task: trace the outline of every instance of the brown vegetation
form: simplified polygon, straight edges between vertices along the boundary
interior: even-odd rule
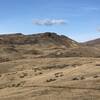
[[[45,32],[47,33],[42,33],[31,35],[24,35],[20,33],[9,35],[0,35],[0,100],[100,100],[100,51],[99,44],[95,46],[90,46],[81,44],[65,36],[59,35],[55,33]]]

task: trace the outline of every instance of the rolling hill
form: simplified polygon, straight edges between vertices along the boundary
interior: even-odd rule
[[[59,57],[100,57],[100,49],[92,46],[92,47],[85,45],[83,45],[73,40],[66,36],[62,35],[58,35],[57,33],[45,32],[46,33],[42,33],[27,35],[25,35],[21,33],[8,34],[4,35],[0,35],[0,62],[4,62],[13,60],[22,59],[42,57],[47,58],[54,57],[52,58]]]
[[[68,37],[63,35],[58,35],[57,33],[45,32],[47,33],[42,33],[27,35],[25,35],[21,33],[8,34],[4,35],[0,35],[0,100],[100,100],[100,48],[97,47],[98,41],[90,45],[86,45],[86,43],[81,44],[73,40]]]
[[[85,45],[90,46],[100,46],[100,38],[92,40],[82,43]]]

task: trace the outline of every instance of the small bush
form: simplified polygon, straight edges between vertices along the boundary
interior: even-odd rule
[[[27,73],[22,73],[20,76],[20,78],[25,78],[23,77],[27,76]]]
[[[71,80],[84,80],[86,78],[83,76],[79,76],[81,77],[75,77]]]
[[[52,79],[47,79],[46,82],[51,82],[57,80],[54,78],[50,78]]]
[[[42,72],[38,72],[34,74],[37,76],[38,75],[44,74]]]
[[[100,66],[100,64],[96,64],[96,66]]]
[[[96,75],[92,78],[98,78],[100,76]]]
[[[71,80],[79,80],[79,78],[75,77]]]
[[[60,77],[64,76],[63,72],[59,72],[54,74],[56,78],[57,77]]]

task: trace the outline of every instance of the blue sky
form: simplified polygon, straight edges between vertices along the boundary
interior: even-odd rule
[[[73,39],[74,39],[77,41],[85,41],[90,40],[96,38],[100,38],[100,0],[0,0],[0,34],[4,33],[8,33],[21,32],[27,34],[31,34],[40,32],[44,32],[48,31],[52,32],[56,32],[59,34],[63,34],[72,38]],[[46,24],[49,22],[49,25]],[[35,19],[35,24],[34,22]],[[38,21],[38,25],[37,23]]]

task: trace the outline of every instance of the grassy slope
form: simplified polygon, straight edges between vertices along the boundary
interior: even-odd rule
[[[59,59],[53,58],[43,58],[31,59],[19,60],[8,62],[7,62],[0,64],[0,68],[2,69],[0,81],[0,88],[1,86],[0,93],[0,100],[67,100],[65,99],[72,100],[76,100],[74,99],[81,100],[99,100],[100,96],[100,59],[94,58],[81,58],[78,57],[74,58],[57,58]],[[54,75],[58,73],[58,75],[56,76]],[[81,77],[84,77],[82,80]]]

